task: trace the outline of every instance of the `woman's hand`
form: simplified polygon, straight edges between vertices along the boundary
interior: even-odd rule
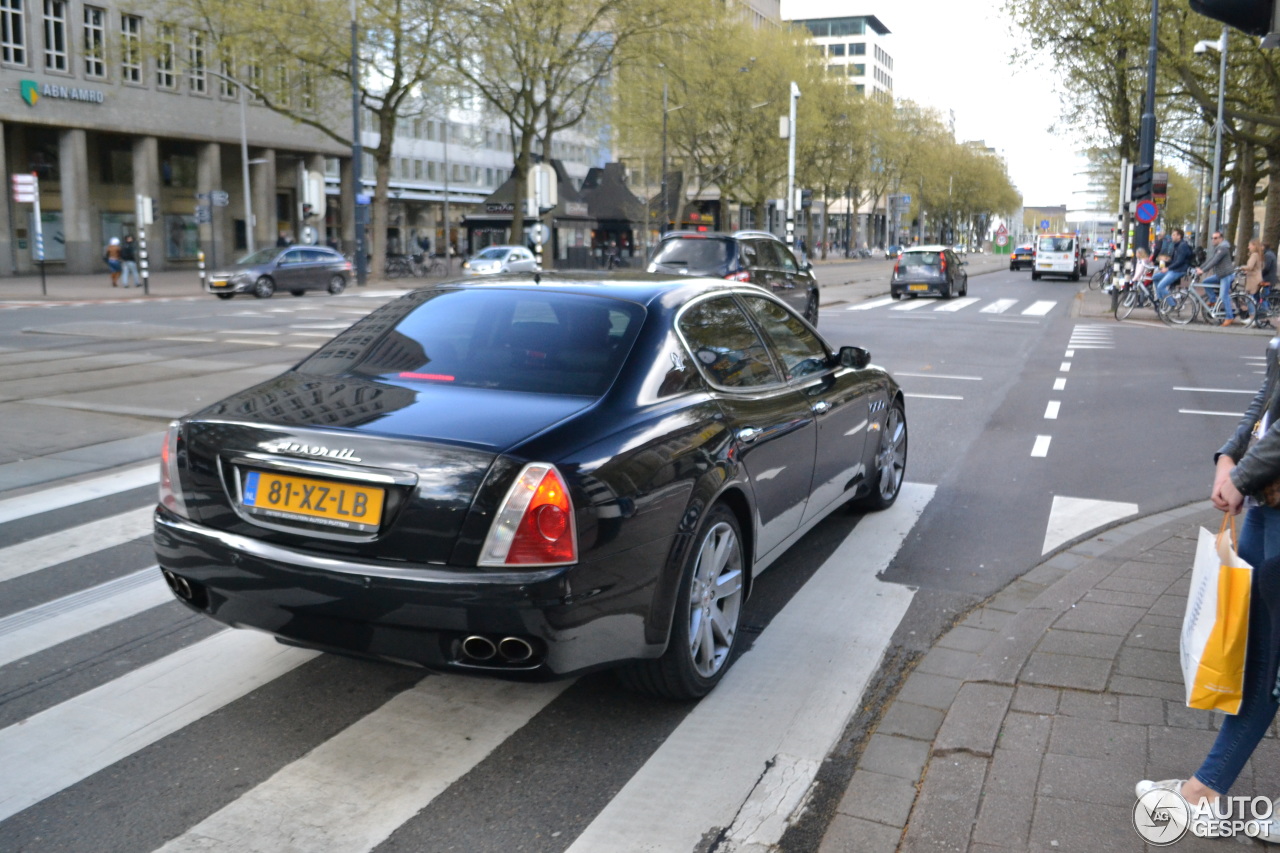
[[[1234,515],[1239,514],[1243,506],[1244,497],[1231,480],[1229,474],[1236,464],[1228,454],[1222,454],[1218,460],[1211,495],[1211,501],[1217,509]]]

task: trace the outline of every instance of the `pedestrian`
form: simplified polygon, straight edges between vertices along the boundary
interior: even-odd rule
[[[1269,245],[1263,244],[1262,278],[1265,286],[1275,288],[1280,282],[1277,273],[1277,258],[1274,248]]]
[[[110,270],[111,287],[118,287],[122,268],[120,239],[112,236],[104,252],[104,259]]]
[[[132,234],[126,235],[120,247],[120,259],[122,266],[121,287],[129,287],[131,279],[139,287],[143,286],[139,273],[136,256],[136,248],[134,238]]]
[[[1159,255],[1166,255],[1170,258],[1165,273],[1156,281],[1156,298],[1161,301],[1167,296],[1169,288],[1185,276],[1190,267],[1192,253],[1190,245],[1184,240],[1184,232],[1180,229],[1173,229],[1171,236],[1172,251],[1161,251]]]
[[[1207,297],[1212,290],[1214,302],[1220,298],[1223,304],[1225,318],[1221,325],[1226,326],[1235,324],[1233,307],[1230,292],[1234,277],[1234,263],[1232,246],[1224,237],[1221,231],[1215,231],[1211,236],[1213,251],[1203,263],[1194,269],[1195,274],[1199,274],[1206,270],[1211,274],[1199,283]]]
[[[1247,635],[1242,703],[1237,714],[1223,716],[1219,732],[1198,771],[1188,780],[1140,781],[1136,787],[1137,797],[1156,789],[1176,791],[1190,804],[1212,804],[1227,794],[1273,721],[1280,706],[1280,508],[1266,504],[1265,492],[1280,479],[1280,339],[1273,339],[1267,350],[1265,379],[1230,439],[1215,454],[1216,471],[1210,496],[1215,508],[1235,515],[1247,508],[1238,543],[1239,556],[1254,567]],[[1280,845],[1280,815],[1260,822],[1260,840]]]
[[[276,244],[278,248],[288,247],[292,242],[288,232],[283,230],[279,232]]]

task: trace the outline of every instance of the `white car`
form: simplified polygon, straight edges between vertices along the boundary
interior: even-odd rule
[[[516,272],[531,272],[539,270],[535,257],[531,251],[522,246],[504,245],[487,247],[462,264],[462,274],[470,276]]]

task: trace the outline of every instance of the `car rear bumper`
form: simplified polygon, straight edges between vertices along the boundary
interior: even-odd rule
[[[594,594],[571,583],[585,569],[569,566],[494,573],[471,568],[363,563],[303,552],[201,526],[157,510],[154,539],[158,561],[178,599],[191,608],[227,625],[264,631],[289,644],[421,666],[531,680],[557,678],[630,659],[659,656],[664,646],[647,643],[643,610],[636,605],[652,590],[632,590],[624,595]],[[497,654],[482,661],[464,653],[464,640],[482,636],[497,645],[510,637],[529,645],[531,657]]]
[[[916,295],[941,295],[947,286],[947,282],[930,281],[926,282],[920,281],[892,281],[891,286],[891,294]]]

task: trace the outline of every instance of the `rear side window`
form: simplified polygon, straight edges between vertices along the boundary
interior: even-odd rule
[[[645,313],[643,307],[626,301],[574,293],[487,288],[474,290],[421,291],[384,306],[322,348],[299,367],[300,372],[346,375],[397,382],[418,382],[554,394],[600,396],[611,386],[634,340]]]
[[[765,344],[734,299],[727,295],[697,302],[684,311],[679,320],[679,328],[701,369],[717,385],[729,388],[757,387],[781,382]]]
[[[941,254],[937,252],[909,252],[901,254],[900,264],[904,267],[936,267],[940,266],[940,262]]]
[[[729,240],[696,238],[666,240],[661,244],[651,262],[668,267],[683,268],[691,272],[713,271],[721,267],[729,261],[732,256],[732,244]]]
[[[1038,251],[1043,252],[1070,252],[1074,251],[1074,240],[1069,237],[1044,237],[1039,240]]]

